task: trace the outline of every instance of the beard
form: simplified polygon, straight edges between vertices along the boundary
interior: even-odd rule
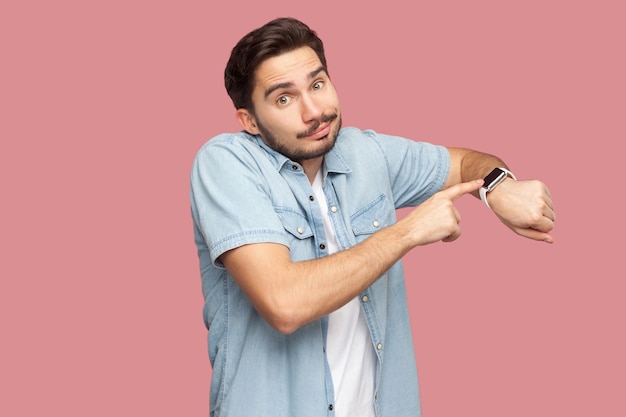
[[[257,127],[264,141],[269,147],[285,156],[294,162],[299,162],[320,157],[328,153],[334,146],[342,124],[342,118],[336,113],[328,115],[324,115],[318,120],[306,131],[301,132],[296,135],[297,140],[310,135],[318,129],[321,124],[331,122],[338,118],[338,123],[334,126],[326,137],[318,140],[324,142],[322,146],[311,149],[296,145],[289,145],[287,140],[282,140],[276,137],[257,120]]]

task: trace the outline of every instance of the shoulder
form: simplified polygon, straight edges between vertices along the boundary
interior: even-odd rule
[[[368,153],[378,147],[377,143],[380,139],[380,135],[376,132],[372,130],[364,130],[354,127],[345,127],[340,130],[335,146],[335,148],[339,153],[353,155],[363,153]]]
[[[429,157],[439,158],[442,153],[448,154],[444,146],[411,138],[377,132],[371,129],[362,130],[354,127],[347,127],[342,129],[339,135],[337,143],[339,149],[343,152],[360,153],[360,152],[371,153],[381,153],[385,155],[393,155],[395,158],[399,154],[411,153]]]
[[[338,138],[338,142],[346,141],[350,142],[356,140],[373,140],[377,139],[381,135],[373,130],[369,129],[362,130],[356,127],[345,127],[340,130]]]
[[[244,148],[254,146],[258,146],[254,136],[244,131],[240,132],[224,133],[216,135],[205,142],[200,148],[196,154],[200,154],[212,151],[217,148]]]
[[[380,133],[371,129],[367,129],[363,130],[355,127],[346,127],[341,130],[336,145],[337,150],[342,156],[351,157],[362,157],[367,155],[376,156],[397,155],[408,152],[412,148],[420,148],[425,144],[403,137]]]
[[[394,145],[414,146],[419,143],[411,139],[403,137],[381,133],[372,129],[361,129],[354,127],[346,127],[341,129],[338,139],[338,143],[345,144],[351,146],[357,144],[365,144],[369,143],[373,144],[377,144],[381,146]]]
[[[194,164],[203,164],[209,161],[214,164],[220,161],[231,160],[235,159],[241,162],[250,162],[258,158],[263,152],[259,143],[259,138],[244,131],[232,133],[221,133],[211,138],[202,145],[197,152],[194,159]]]

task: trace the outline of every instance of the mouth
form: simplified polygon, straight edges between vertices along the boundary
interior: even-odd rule
[[[330,132],[331,124],[329,123],[325,123],[321,125],[321,126],[311,133],[303,137],[306,139],[321,139],[327,136]]]
[[[333,123],[338,117],[338,113],[334,113],[329,115],[324,115],[312,126],[310,131],[303,132],[297,135],[298,138],[303,139],[310,139],[317,140],[322,139],[330,134],[332,129]]]

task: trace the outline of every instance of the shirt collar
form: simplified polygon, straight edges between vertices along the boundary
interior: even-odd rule
[[[337,142],[331,151],[325,155],[323,167],[324,167],[324,178],[327,173],[348,173],[352,171],[343,157],[338,145],[342,138],[343,128],[339,133],[337,140]],[[257,143],[261,148],[265,150],[278,171],[279,171],[287,164],[291,165],[295,163],[285,156],[269,147],[265,143],[259,135],[251,135],[245,132],[242,132],[253,141]]]

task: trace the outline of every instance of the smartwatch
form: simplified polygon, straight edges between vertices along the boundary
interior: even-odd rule
[[[505,168],[498,167],[493,169],[484,179],[484,184],[479,190],[479,194],[481,199],[487,207],[490,207],[487,201],[487,194],[497,187],[498,185],[508,177],[510,177],[515,180],[517,179],[512,172]]]

